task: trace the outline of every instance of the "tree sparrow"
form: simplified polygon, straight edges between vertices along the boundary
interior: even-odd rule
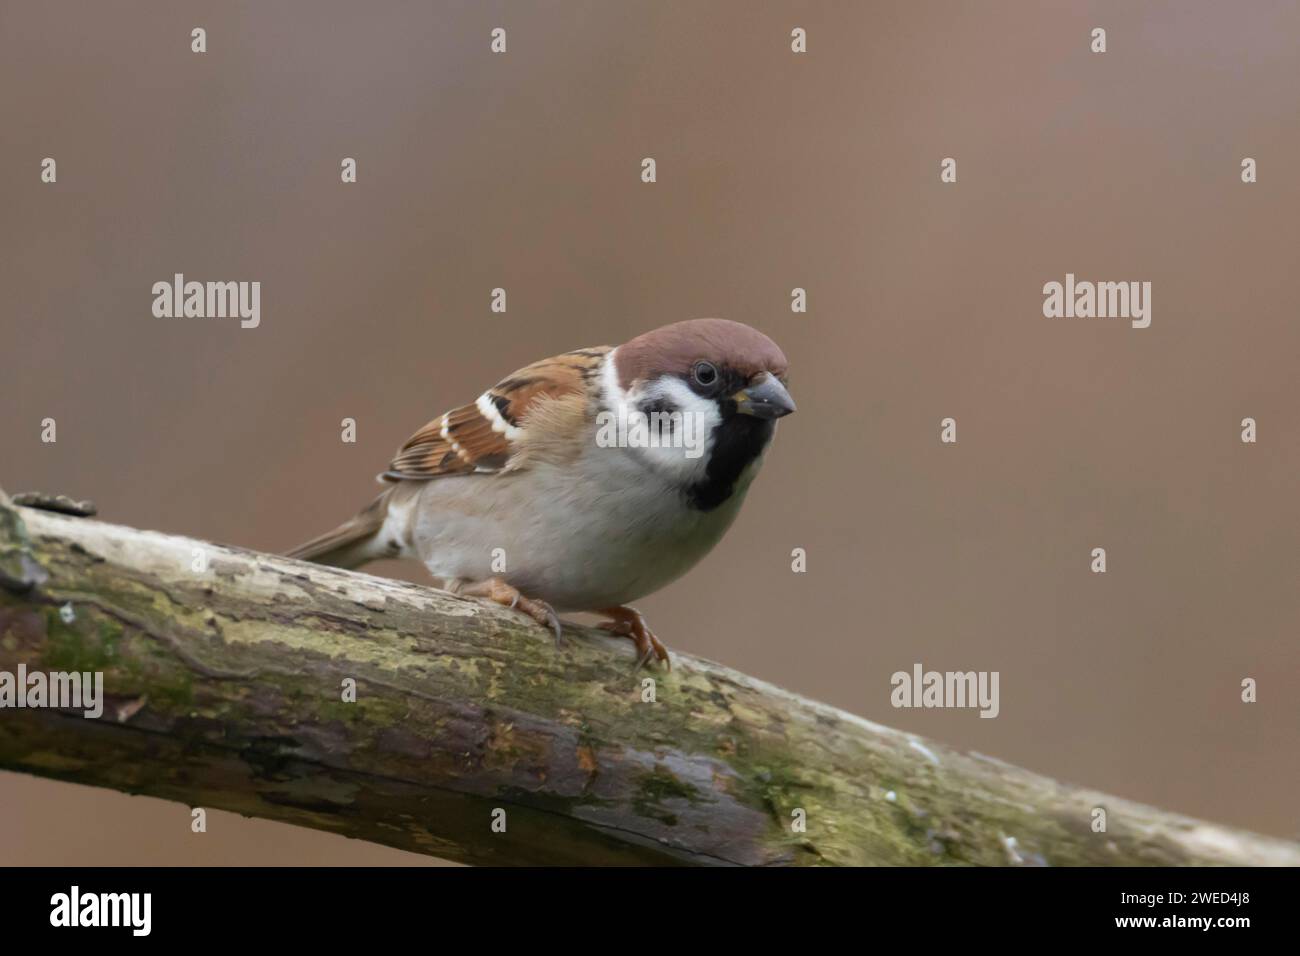
[[[557,611],[596,611],[612,619],[601,627],[635,641],[640,667],[654,657],[669,665],[668,651],[628,603],[659,589],[682,575],[708,553],[732,523],[774,434],[777,419],[796,410],[785,384],[787,359],[771,339],[746,325],[717,318],[672,323],[619,345],[579,349],[526,366],[467,404],[447,412],[421,428],[401,447],[380,480],[390,487],[351,521],[291,551],[288,556],[350,569],[379,558],[417,557],[446,590],[515,607],[561,635]]]

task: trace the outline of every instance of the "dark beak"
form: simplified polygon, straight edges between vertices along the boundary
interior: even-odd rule
[[[776,419],[794,412],[796,408],[794,401],[782,383],[770,373],[765,371],[755,376],[746,387],[730,396],[736,403],[738,413],[766,420]]]

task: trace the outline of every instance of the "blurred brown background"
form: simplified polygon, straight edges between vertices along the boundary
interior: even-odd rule
[[[667,642],[879,721],[1100,789],[1265,833],[1300,836],[1297,474],[1300,337],[1295,308],[1300,246],[1300,6],[1281,3],[193,3],[12,2],[0,8],[0,289],[0,485],[93,497],[106,520],[279,551],[348,517],[374,493],[373,477],[415,427],[533,359],[694,316],[725,315],[768,331],[788,353],[799,413],[787,421],[735,529],[693,574],[640,604]],[[417,862],[418,858],[317,833],[219,814],[197,838],[182,806],[0,773],[0,863]],[[1001,671],[1001,715],[891,709],[889,675],[918,661],[928,668]],[[235,319],[154,319],[150,286],[177,271],[192,279],[262,281],[262,326],[242,331]],[[1042,317],[1042,285],[1070,271],[1082,279],[1152,281],[1153,323]],[[1109,573],[1089,573],[1090,549],[1107,548]],[[1242,417],[1258,419],[1259,444],[1239,442]],[[340,184],[341,158],[358,159],[359,183]],[[1258,704],[1238,700],[1244,676],[1260,680]],[[940,444],[939,421],[957,418],[959,443]],[[1088,52],[1092,27],[1108,29],[1108,53]],[[508,29],[508,53],[488,52],[494,26]],[[1259,183],[1240,182],[1242,157],[1258,159]],[[808,573],[790,573],[791,548],[808,549]],[[790,53],[792,27],[808,30],[808,54]],[[208,29],[208,53],[190,53],[192,27]],[[957,158],[958,183],[940,184],[939,162]],[[488,311],[494,286],[508,289],[508,313]],[[639,182],[643,156],[657,158],[658,183]],[[794,286],[809,290],[806,316],[788,308]],[[43,157],[58,160],[58,184],[38,180]],[[40,443],[42,418],[58,420],[58,444]],[[339,441],[341,418],[358,420],[357,444]]]

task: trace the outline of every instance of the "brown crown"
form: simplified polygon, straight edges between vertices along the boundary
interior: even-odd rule
[[[703,360],[731,369],[748,378],[765,370],[779,377],[785,375],[789,364],[780,348],[767,336],[744,324],[719,318],[705,318],[682,321],[659,328],[635,338],[618,348],[614,361],[621,387],[627,390],[634,382],[648,380],[667,374],[685,376],[696,362]]]

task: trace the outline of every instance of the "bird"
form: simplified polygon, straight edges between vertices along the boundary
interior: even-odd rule
[[[286,553],[292,558],[349,569],[388,558],[416,558],[446,591],[515,608],[551,630],[562,646],[561,612],[593,612],[607,619],[600,627],[634,642],[638,669],[654,660],[671,669],[670,652],[631,604],[684,575],[716,545],[735,519],[776,432],[777,420],[797,410],[788,387],[788,359],[768,336],[741,322],[702,317],[664,325],[617,346],[580,348],[526,365],[466,404],[451,409],[420,428],[400,448],[378,479],[386,489],[354,518]]]

